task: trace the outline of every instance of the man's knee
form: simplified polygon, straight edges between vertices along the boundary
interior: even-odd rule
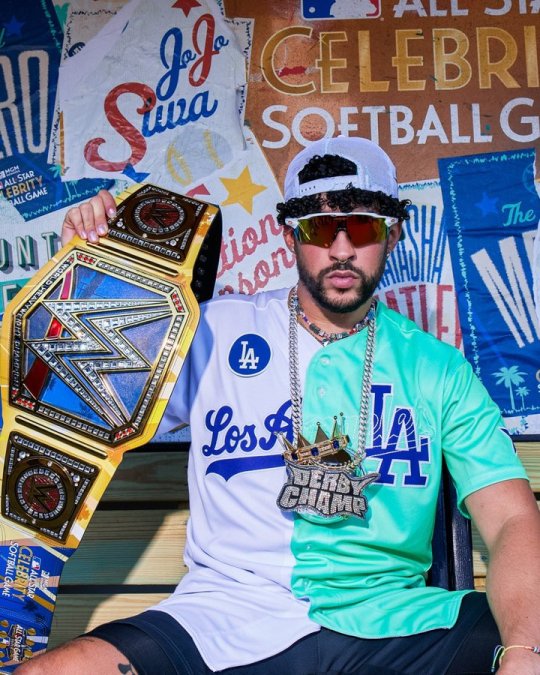
[[[109,673],[118,675],[120,663],[131,669],[124,671],[137,675],[135,670],[124,655],[112,645],[102,639],[91,637],[81,637],[36,657],[24,662],[15,671],[17,675],[41,675],[53,673],[58,675],[88,675],[98,673],[105,675]]]

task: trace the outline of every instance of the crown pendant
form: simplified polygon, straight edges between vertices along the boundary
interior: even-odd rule
[[[314,444],[310,442],[299,432],[296,447],[288,441],[284,435],[280,435],[280,439],[285,449],[283,455],[286,460],[294,464],[307,465],[321,465],[348,470],[353,470],[352,460],[346,449],[350,441],[349,436],[343,433],[336,417],[335,416],[332,434],[329,438],[318,422]]]
[[[278,507],[284,511],[293,511],[300,514],[312,514],[328,518],[356,516],[364,519],[368,508],[367,500],[362,491],[379,477],[378,473],[356,475],[356,470],[360,467],[361,459],[357,454],[351,458],[346,449],[349,443],[349,438],[343,431],[335,416],[332,434],[329,438],[319,423],[314,443],[310,443],[299,433],[296,446],[289,442],[284,435],[280,435],[280,439],[285,449],[283,454],[287,471],[287,479],[277,499]]]

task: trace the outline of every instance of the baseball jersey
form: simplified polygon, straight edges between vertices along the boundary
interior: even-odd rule
[[[302,516],[279,510],[276,501],[286,479],[280,435],[293,439],[290,402],[287,289],[248,296],[227,296],[203,304],[200,324],[185,364],[165,412],[160,432],[190,422],[192,443],[188,468],[190,512],[184,556],[189,571],[170,597],[153,608],[169,613],[187,629],[210,669],[217,670],[248,664],[274,655],[322,626],[351,635],[372,638],[396,636],[453,626],[464,593],[426,586],[425,579],[431,563],[431,544],[443,455],[455,482],[461,510],[468,494],[498,481],[526,477],[497,408],[459,351],[420,330],[415,324],[379,303],[376,310],[375,357],[371,387],[365,468],[380,474],[364,491],[369,507],[365,518]],[[330,435],[336,415],[341,417],[353,453],[356,447],[366,336],[365,330],[323,347],[309,332],[298,329],[299,368],[303,399],[303,435],[312,442],[319,424]]]

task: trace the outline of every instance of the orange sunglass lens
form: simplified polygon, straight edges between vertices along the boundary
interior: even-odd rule
[[[382,241],[387,237],[387,227],[384,219],[362,214],[353,214],[341,217],[321,215],[312,218],[300,219],[297,235],[301,243],[307,243],[327,248],[331,246],[339,229],[345,229],[353,245],[359,246]]]

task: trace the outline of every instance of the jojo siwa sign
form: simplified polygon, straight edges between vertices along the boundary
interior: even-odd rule
[[[176,173],[189,174],[190,150],[200,149],[201,135],[209,152],[219,154],[222,162],[229,159],[243,144],[236,94],[238,88],[244,84],[244,61],[233,36],[214,3],[176,2],[171,8],[164,8],[162,2],[152,1],[130,3],[92,40],[62,67],[61,84],[61,107],[63,112],[65,133],[64,148],[67,177],[114,175],[149,180],[155,164],[163,166],[164,161],[176,165]],[[185,142],[178,147],[179,138]],[[96,93],[89,97],[89,89]]]

